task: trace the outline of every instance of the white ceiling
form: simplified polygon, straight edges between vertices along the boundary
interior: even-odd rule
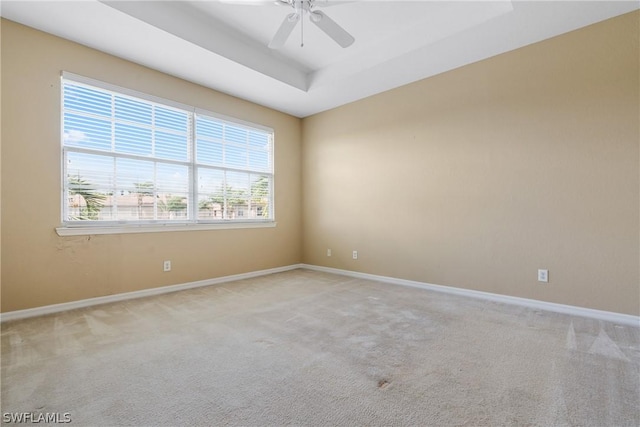
[[[428,0],[396,1],[363,0],[357,1],[315,0],[318,7],[355,37],[356,42],[348,48],[342,49],[308,20],[304,20],[303,35],[299,23],[282,50],[271,50],[267,45],[285,17],[292,9],[267,0],[227,0],[211,1],[23,1],[1,0],[0,14],[6,18],[202,85],[300,117],[304,117],[542,40],[640,8],[639,1],[432,1]]]

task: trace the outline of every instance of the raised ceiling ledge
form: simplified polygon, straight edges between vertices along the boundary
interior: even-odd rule
[[[231,5],[216,1],[175,2],[171,1],[123,1],[106,4],[95,0],[73,1],[27,1],[3,0],[0,13],[3,17],[209,88],[299,117],[305,117],[456,68],[587,26],[640,8],[639,1],[497,1],[445,2],[419,1],[383,2],[367,0],[342,3],[323,11],[357,38],[351,47],[343,49],[311,25],[305,26],[304,33],[295,31],[282,49],[275,51],[268,49],[267,45],[288,11],[283,7],[270,4],[265,6]],[[303,37],[305,45],[302,49],[299,44]]]

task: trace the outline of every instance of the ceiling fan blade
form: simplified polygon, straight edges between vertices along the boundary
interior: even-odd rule
[[[274,0],[218,0],[218,2],[227,4],[238,5],[261,5],[259,6],[266,5],[276,3]]]
[[[354,43],[355,39],[350,34],[334,21],[321,11],[311,11],[311,21],[343,48],[347,47]]]
[[[330,7],[344,4],[357,2],[359,0],[314,0],[313,6],[322,8]]]
[[[268,46],[268,47],[272,49],[276,49],[280,48],[284,45],[300,18],[300,15],[297,13],[292,13],[287,15],[271,41]]]

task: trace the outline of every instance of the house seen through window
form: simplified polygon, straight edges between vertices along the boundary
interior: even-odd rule
[[[219,116],[209,112],[106,85],[65,74],[62,81],[63,221],[67,226],[82,225],[242,222],[273,221],[273,130]]]

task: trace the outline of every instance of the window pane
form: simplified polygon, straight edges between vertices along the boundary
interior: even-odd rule
[[[255,150],[261,150],[270,151],[270,136],[269,134],[254,132],[249,132],[249,148]]]
[[[249,168],[253,170],[260,171],[269,172],[269,153],[262,151],[249,151],[248,156],[249,154]]]
[[[248,206],[248,202],[250,197],[249,174],[240,172],[226,172],[226,193],[227,209],[226,216],[230,219],[247,219],[246,213]]]
[[[189,116],[186,112],[159,107],[156,107],[155,112],[155,126],[161,128],[187,134],[189,127]]]
[[[64,86],[64,108],[80,112],[94,114],[110,118],[112,107],[112,98],[111,94],[81,86],[78,86],[67,83]]]
[[[266,199],[270,193],[270,176],[265,175],[250,174],[251,184],[251,194],[253,202],[263,202],[265,197]]]
[[[67,220],[111,220],[111,198],[113,194],[114,182],[114,163],[113,158],[106,156],[100,156],[73,152],[66,155],[67,166],[67,174],[65,182],[66,212]]]
[[[245,197],[249,195],[249,174],[242,172],[226,172],[226,181],[227,187],[235,190],[238,194],[242,193]]]
[[[259,218],[264,219],[270,217],[270,208],[269,204],[271,189],[271,181],[269,175],[261,175],[251,174],[250,178],[251,180],[251,201],[250,218]]]
[[[105,156],[81,153],[70,152],[67,156],[67,175],[72,176],[89,181],[92,185],[101,190],[109,191],[113,189],[114,181],[114,159],[109,156]]]
[[[220,170],[202,168],[198,168],[197,176],[198,182],[198,219],[223,219],[224,215],[224,172]]]
[[[246,144],[247,142],[247,138],[248,130],[227,124],[226,123],[224,133],[224,138],[226,142],[232,142]]]
[[[145,161],[126,159],[116,159],[116,194],[115,199],[117,215],[117,220],[154,220],[155,191],[154,178],[154,163],[149,161]]]
[[[188,140],[186,135],[173,134],[160,131],[156,131],[155,136],[155,157],[177,160],[186,161],[188,160]]]
[[[198,192],[201,194],[211,195],[212,194],[223,194],[224,180],[224,172],[216,169],[202,168],[198,168],[197,176],[198,180]]]
[[[158,163],[156,171],[156,184],[159,191],[173,193],[187,194],[189,189],[189,172],[187,166],[168,164]]]
[[[189,190],[189,169],[187,166],[158,163],[156,166],[156,180],[158,191],[158,214],[160,219],[177,220],[186,220],[188,216]]]
[[[198,115],[196,119],[196,131],[198,137],[204,137],[211,138],[219,140],[223,140],[223,124],[220,122],[204,116]]]
[[[188,220],[188,195],[183,193],[182,194],[159,192],[158,195],[158,219],[165,220]]]
[[[149,156],[152,152],[152,147],[151,130],[147,128],[143,128],[126,124],[116,123],[115,128],[115,152]]]
[[[229,144],[225,144],[224,149],[224,158],[225,166],[229,167],[240,168],[246,168],[247,164],[247,152],[246,148],[233,145]]]
[[[153,192],[154,187],[154,163],[150,161],[146,161],[118,158],[116,161],[116,167],[117,175],[116,186],[118,190],[125,190],[134,193],[144,193]]]
[[[64,113],[63,131],[64,145],[111,151],[111,121],[92,117],[69,113]]]
[[[147,125],[152,125],[152,107],[148,102],[132,100],[132,99],[115,96],[115,115],[116,119],[124,120]]]
[[[200,163],[212,165],[223,165],[223,147],[222,143],[214,142],[198,139],[197,142],[197,162]]]

